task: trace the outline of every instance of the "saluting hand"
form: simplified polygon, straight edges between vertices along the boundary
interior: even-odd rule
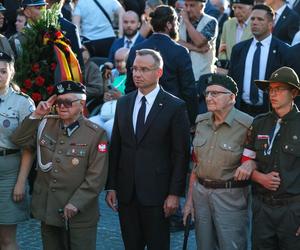
[[[164,208],[165,217],[169,217],[171,215],[175,213],[179,206],[179,197],[175,195],[168,195],[168,196],[165,201],[164,203],[163,210]]]
[[[41,118],[46,115],[50,113],[51,109],[55,102],[57,98],[57,95],[53,95],[46,101],[41,101],[38,105],[36,109],[32,114],[33,116],[37,118]]]

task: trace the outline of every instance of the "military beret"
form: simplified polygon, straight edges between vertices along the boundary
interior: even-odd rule
[[[299,94],[300,92],[300,84],[299,79],[296,73],[292,68],[286,67],[285,66],[278,69],[274,72],[271,75],[269,80],[255,80],[255,84],[256,84],[258,88],[264,91],[268,89],[266,88],[269,88],[270,83],[282,83],[287,84],[299,90]]]
[[[254,0],[232,0],[232,4],[241,4],[250,5],[254,5]]]
[[[0,51],[0,60],[3,61],[12,62],[14,60],[12,56],[9,55],[4,52]]]
[[[0,3],[0,12],[6,11],[6,8],[2,5],[4,4]]]
[[[218,85],[223,87],[230,91],[234,94],[237,95],[238,91],[237,85],[235,81],[230,77],[226,75],[214,73],[210,73],[212,74],[208,74],[205,80],[205,83],[206,87],[212,85]]]
[[[21,5],[23,6],[21,7],[39,6],[48,5],[48,3],[44,0],[23,0]]]
[[[61,95],[71,93],[86,94],[86,87],[81,83],[76,82],[72,81],[63,81],[55,84],[55,94],[57,95]]]

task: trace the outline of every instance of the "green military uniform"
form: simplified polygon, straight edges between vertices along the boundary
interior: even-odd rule
[[[277,191],[271,191],[266,189],[258,184],[254,184],[253,191],[254,195],[253,206],[253,245],[254,249],[300,249],[300,237],[295,236],[297,230],[300,225],[300,129],[300,114],[295,105],[292,110],[281,119],[280,125],[280,129],[275,137],[270,155],[267,152],[274,133],[275,126],[278,119],[277,115],[273,112],[266,113],[255,118],[249,134],[249,141],[246,148],[256,152],[257,171],[266,174],[274,171],[279,172],[281,183]],[[276,237],[280,241],[275,241]]]
[[[199,181],[193,186],[193,201],[195,212],[195,220],[196,236],[198,249],[213,249],[218,246],[222,245],[222,249],[231,250],[235,245],[237,249],[243,250],[247,248],[247,241],[249,220],[248,215],[248,198],[249,188],[246,186],[238,188],[230,188],[231,182],[228,182],[227,188],[211,187]],[[210,112],[205,114],[199,115],[196,120],[196,133],[193,141],[194,151],[196,155],[197,162],[194,170],[198,178],[206,180],[215,180],[216,184],[225,182],[232,179],[236,170],[241,164],[241,158],[248,129],[252,122],[252,117],[238,110],[233,107],[222,124],[217,127],[215,126]],[[225,229],[230,227],[230,230]],[[212,182],[207,181],[208,184]]]
[[[57,210],[64,208],[66,204],[70,203],[80,210],[78,214],[70,219],[70,223],[72,243],[72,249],[92,249],[96,246],[90,245],[96,242],[93,237],[86,242],[79,242],[83,239],[88,239],[88,235],[83,236],[80,232],[80,228],[87,228],[96,227],[99,215],[98,199],[99,193],[104,186],[106,181],[108,163],[107,140],[105,132],[97,125],[82,117],[66,128],[62,128],[62,121],[56,116],[46,116],[43,120],[26,118],[22,124],[16,131],[12,138],[15,143],[22,147],[31,147],[37,149],[37,163],[38,161],[37,176],[33,190],[31,207],[33,216],[42,221],[42,224],[60,227],[64,226],[62,219]],[[43,246],[54,250],[56,242],[48,242],[46,238]],[[72,232],[76,232],[77,236],[72,238]]]

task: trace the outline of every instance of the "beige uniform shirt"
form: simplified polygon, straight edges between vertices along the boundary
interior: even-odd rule
[[[194,170],[199,178],[200,177],[215,180],[228,180],[232,178],[236,170],[241,164],[241,158],[248,129],[252,123],[253,118],[250,116],[234,108],[233,107],[227,116],[224,123],[216,127],[213,122],[212,117],[212,113],[210,112],[203,114],[197,116],[196,123],[196,133],[193,142],[194,151],[196,155],[197,163]]]
[[[57,210],[63,208],[66,204],[70,203],[79,209],[79,213],[70,220],[70,227],[84,227],[93,226],[97,224],[99,214],[98,201],[98,196],[106,181],[108,166],[107,138],[105,131],[97,125],[82,117],[69,129],[63,129],[61,121],[57,116],[48,118],[40,137],[37,140],[37,130],[41,120],[25,118],[21,126],[17,129],[12,137],[12,141],[21,147],[28,147],[37,148],[37,143],[40,150],[41,164],[53,163],[51,169],[47,172],[43,172],[39,166],[37,169],[37,177],[34,184],[31,207],[34,217],[50,225],[59,226],[63,226],[63,222]]]

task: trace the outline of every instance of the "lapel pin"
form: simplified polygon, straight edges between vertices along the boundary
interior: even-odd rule
[[[163,107],[163,104],[161,103],[159,103],[159,107]]]
[[[273,50],[274,55],[276,52],[276,50]]]
[[[283,16],[283,19],[286,19],[286,16]]]
[[[294,135],[293,138],[293,140],[297,140],[298,139],[297,135]]]

